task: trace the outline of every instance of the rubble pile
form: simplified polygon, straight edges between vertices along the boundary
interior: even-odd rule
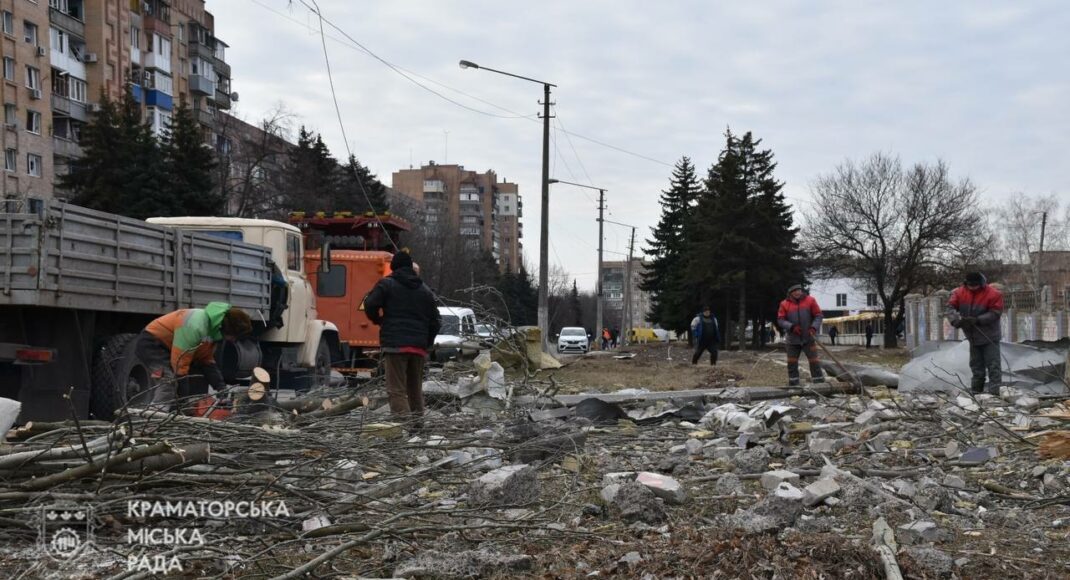
[[[844,383],[817,388],[734,388],[658,393],[631,392],[552,396],[553,381],[506,381],[493,365],[482,364],[474,380],[440,375],[430,411],[421,424],[392,421],[376,381],[357,391],[321,393],[223,421],[129,409],[113,423],[86,421],[27,425],[10,430],[0,453],[0,521],[11,546],[3,568],[30,577],[60,564],[68,577],[127,577],[130,558],[148,554],[177,558],[185,574],[279,578],[318,576],[445,578],[543,576],[687,577],[691,576],[909,578],[1062,577],[1070,573],[1070,440],[1066,436],[1070,410],[1063,398],[1006,386],[998,396],[866,388],[860,393]],[[38,512],[61,502],[89,507],[96,522],[93,546],[65,565],[40,559]],[[147,507],[157,503],[229,501],[275,504],[258,515],[170,514]],[[158,546],[130,541],[130,530],[196,528],[204,537],[200,544]]]

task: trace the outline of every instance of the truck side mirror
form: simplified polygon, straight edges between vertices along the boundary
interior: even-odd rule
[[[331,248],[329,242],[324,242],[321,247],[321,254],[320,259],[319,272],[325,274],[329,273],[331,269]]]

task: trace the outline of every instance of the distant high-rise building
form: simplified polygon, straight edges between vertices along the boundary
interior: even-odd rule
[[[492,253],[503,272],[518,273],[522,264],[522,222],[522,206],[517,184],[508,182],[498,182],[496,173],[491,170],[481,173],[464,169],[462,165],[440,165],[430,162],[421,168],[396,171],[392,177],[392,189],[420,203],[425,226],[454,228],[472,251],[484,250]]]
[[[231,108],[230,66],[225,62],[226,43],[214,36],[214,17],[205,10],[205,0],[48,0],[0,0],[5,83],[0,90],[5,106],[4,130],[5,172],[2,194],[6,197],[18,196],[51,197],[54,177],[67,172],[71,160],[81,155],[81,132],[104,94],[115,101],[129,88],[158,136],[165,133],[177,102],[187,102],[204,129],[206,143],[219,147],[219,111]]]

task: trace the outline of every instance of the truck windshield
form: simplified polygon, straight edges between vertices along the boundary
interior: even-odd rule
[[[460,334],[460,330],[459,317],[452,315],[443,315],[441,318],[442,322],[439,334],[459,336]]]

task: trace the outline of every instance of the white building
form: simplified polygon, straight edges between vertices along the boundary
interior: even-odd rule
[[[836,278],[814,279],[810,285],[809,292],[815,299],[822,310],[826,318],[859,314],[864,312],[881,311],[882,307],[877,292],[864,280],[844,277]]]

